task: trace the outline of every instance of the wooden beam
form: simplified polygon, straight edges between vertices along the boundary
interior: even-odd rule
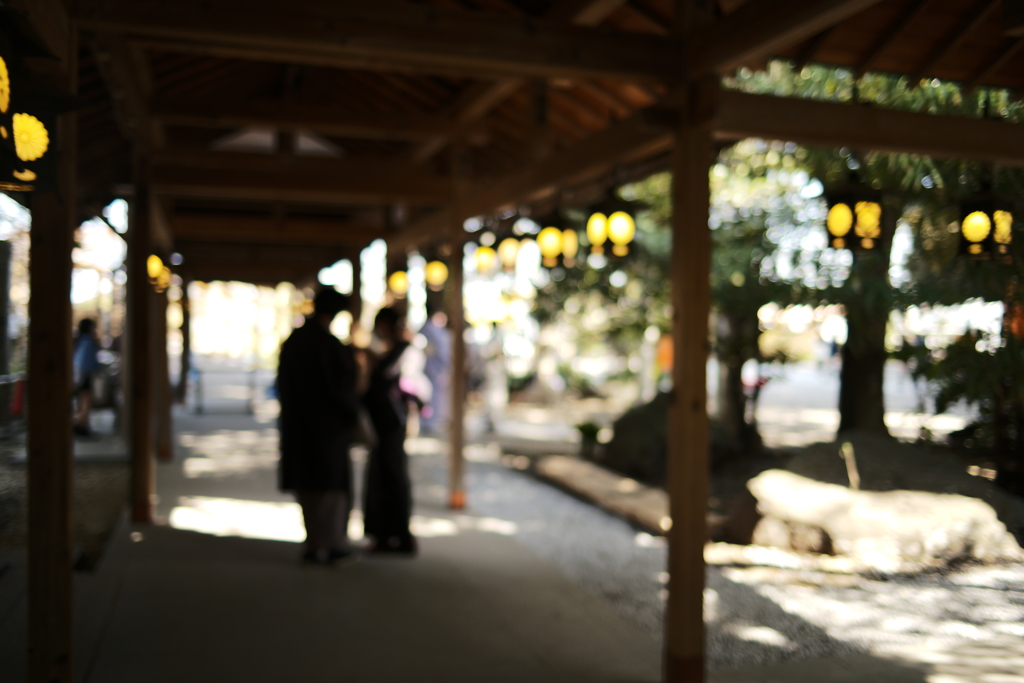
[[[182,267],[186,269],[204,265],[285,267],[290,268],[319,268],[328,266],[352,253],[354,249],[350,246],[326,247],[318,245],[272,244],[252,244],[242,245],[231,242],[216,243],[204,241],[191,241],[181,240],[176,245],[183,258]]]
[[[453,108],[455,121],[463,129],[468,128],[473,122],[477,121],[523,86],[526,81],[522,78],[510,78],[491,83],[473,85],[460,96]],[[557,22],[562,21],[584,26],[594,26],[600,23],[628,0],[559,0],[545,15],[545,19]],[[448,144],[454,136],[437,136],[414,151],[412,159],[416,163],[424,162],[436,154]]]
[[[894,44],[908,26],[918,18],[926,13],[927,6],[930,0],[913,0],[905,9],[899,19],[882,32],[878,39],[869,51],[863,58],[855,70],[854,75],[855,80],[860,78],[863,74],[872,69],[878,59],[890,46]]]
[[[135,160],[135,195],[129,199],[130,217],[130,228],[127,235],[128,251],[126,262],[128,273],[127,301],[128,373],[127,394],[129,398],[131,477],[131,518],[134,523],[148,523],[152,521],[155,489],[155,469],[153,431],[154,401],[152,355],[153,344],[152,321],[155,294],[148,280],[147,260],[152,251],[152,212],[149,205],[151,196],[145,176],[145,167],[141,160]]]
[[[601,23],[609,16],[621,7],[627,4],[629,0],[558,0],[545,14],[545,19],[553,21],[567,22],[579,25],[595,26]]]
[[[282,7],[278,3],[223,1],[213,6],[197,0],[167,4],[156,0],[82,0],[77,13],[83,27],[155,41],[173,49],[254,60],[377,70],[399,70],[468,76],[607,77],[656,81],[677,76],[679,68],[675,43],[662,37],[634,35],[525,19],[517,22],[491,14],[400,3],[350,2]]]
[[[62,71],[67,75],[72,65],[77,63],[69,48],[72,42],[74,28],[65,4],[60,0],[8,0],[4,4],[10,9],[23,14],[39,40],[57,60]]]
[[[156,304],[153,308],[153,328],[155,381],[154,382],[155,430],[156,458],[162,462],[173,462],[173,456],[173,398],[169,372],[167,311],[169,302],[166,291],[156,294]]]
[[[673,135],[661,116],[664,112],[646,110],[611,126],[529,168],[511,174],[495,182],[477,182],[467,189],[457,208],[449,206],[413,223],[400,233],[387,238],[389,246],[404,247],[420,244],[447,234],[468,217],[494,213],[518,203],[531,201],[553,194],[559,186],[580,182],[600,175],[615,165],[653,156],[671,149]]]
[[[341,137],[389,140],[419,140],[453,134],[456,123],[438,118],[384,112],[376,113],[354,112],[335,106],[327,106],[289,101],[245,101],[200,102],[175,99],[160,99],[152,102],[151,109],[154,117],[170,125],[216,128],[239,128],[249,126],[267,127],[291,132],[310,131]]]
[[[880,0],[750,0],[735,11],[712,24],[692,31],[688,43],[688,74],[692,80],[710,73],[726,73],[751,62],[762,59],[809,38],[877,4]]]
[[[842,146],[886,152],[918,154],[939,157],[984,160],[1024,167],[1024,125],[989,119],[975,119],[882,109],[873,107],[722,91],[713,123],[715,139],[723,141],[733,141],[751,137],[791,141],[810,146],[831,147]]]
[[[1003,12],[1002,20],[1003,32],[1007,35],[1018,37],[1024,36],[1024,0],[1002,0]]]
[[[930,74],[947,56],[955,51],[967,38],[984,24],[992,14],[999,6],[1002,0],[980,0],[972,9],[964,19],[955,26],[942,40],[937,43],[935,48],[918,68],[910,79],[910,83],[917,83]]]
[[[833,26],[822,31],[808,41],[801,50],[794,61],[794,69],[798,71],[802,70],[807,64],[813,61],[816,55],[824,44],[832,34],[837,27]]]
[[[234,214],[178,212],[171,216],[170,223],[175,241],[263,244],[335,246],[342,247],[360,247],[368,245],[372,240],[383,235],[383,225],[337,219],[285,216],[280,219],[273,216]]]
[[[448,317],[452,353],[450,382],[449,449],[449,498],[448,505],[450,509],[463,510],[466,506],[464,445],[465,440],[466,386],[467,380],[466,369],[467,357],[465,341],[465,312],[463,258],[464,237],[450,243],[451,256],[448,260],[450,273],[447,285],[450,289]],[[450,228],[454,232],[461,232],[461,223]]]
[[[423,163],[441,151],[459,132],[467,129],[525,84],[525,78],[512,78],[491,82],[474,84],[460,95],[450,109],[451,118],[455,125],[454,129],[429,139],[413,151],[412,158],[413,163]]]
[[[217,243],[182,241],[176,245],[183,257],[180,271],[186,278],[205,281],[216,280],[234,280],[257,283],[274,283],[284,281],[298,282],[315,278],[318,271],[342,258],[350,258],[358,249],[349,248],[302,247],[295,245],[263,245],[255,244],[242,246],[236,243]]]
[[[707,126],[693,124],[689,116],[680,116],[672,165],[673,239],[671,281],[673,362],[673,395],[669,405],[667,453],[667,489],[670,499],[670,518],[661,522],[668,535],[668,599],[665,612],[665,666],[663,680],[667,683],[698,683],[705,680],[703,600],[705,577],[703,550],[706,539],[710,439],[706,389],[706,366],[709,354],[708,323],[711,302],[710,277],[712,246],[708,224],[710,200],[708,176],[712,160],[712,143]]]
[[[117,35],[100,34],[93,37],[92,48],[98,71],[105,82],[110,96],[114,117],[124,137],[143,153],[162,145],[162,130],[153,126],[148,104],[153,85],[146,65],[142,61],[145,57],[138,47],[130,44],[123,36]]]
[[[150,214],[151,246],[155,252],[167,254],[173,251],[173,238],[168,219],[167,200],[159,197],[151,197],[149,202]]]
[[[999,49],[964,85],[963,90],[964,94],[972,93],[1000,71],[1012,57],[1016,55],[1024,45],[1024,38],[1006,39]]]
[[[30,233],[30,279],[28,365],[29,369],[27,431],[28,551],[28,682],[33,683],[71,683],[74,679],[73,525],[72,521],[73,483],[72,426],[70,413],[72,381],[71,318],[71,256],[79,209],[76,204],[77,128],[76,114],[61,115],[55,143],[57,156],[57,189],[31,195],[32,229]],[[64,91],[74,95],[77,85],[76,32],[70,31],[64,36],[70,61],[64,65]]]
[[[284,159],[276,155],[217,153],[162,154],[154,157],[151,174],[153,191],[160,195],[175,197],[199,197],[270,202],[328,204],[373,204],[407,202],[411,205],[441,205],[450,199],[450,183],[447,179],[407,165],[345,159],[298,158]]]

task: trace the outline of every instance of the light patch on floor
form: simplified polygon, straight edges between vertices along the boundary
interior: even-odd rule
[[[179,498],[178,505],[173,508],[168,518],[169,525],[174,528],[221,536],[236,536],[256,539],[301,542],[305,540],[305,533],[300,505],[293,502],[269,502],[195,496],[184,496]]]

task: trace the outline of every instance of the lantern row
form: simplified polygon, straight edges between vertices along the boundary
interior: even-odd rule
[[[602,213],[594,213],[588,219],[586,232],[591,254],[604,254],[606,242],[611,242],[613,255],[620,257],[628,255],[629,245],[635,237],[636,230],[634,218],[622,210],[607,216]],[[535,238],[540,252],[542,265],[549,268],[557,267],[560,259],[565,267],[574,267],[579,251],[580,243],[576,230],[550,226],[542,229]],[[513,269],[522,243],[514,237],[508,237],[493,248],[493,240],[489,243],[480,245],[476,250],[475,259],[478,272],[485,273],[492,271],[499,263],[507,270]],[[442,261],[430,261],[425,268],[426,285],[433,291],[441,291],[448,278],[448,268]],[[404,297],[408,290],[408,274],[404,271],[395,271],[387,278],[388,289],[398,297]]]
[[[1013,238],[1013,208],[1011,204],[992,198],[980,198],[967,201],[961,205],[960,238],[959,254],[974,258],[996,258],[1007,263],[1011,262],[1010,246]],[[882,207],[879,193],[862,192],[828,197],[829,208],[826,220],[826,227],[829,234],[829,245],[836,249],[850,249],[855,252],[867,252],[877,248],[881,232]]]

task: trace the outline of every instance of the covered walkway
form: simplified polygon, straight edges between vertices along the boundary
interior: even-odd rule
[[[417,503],[414,526],[421,539],[422,555],[413,561],[369,558],[343,569],[303,568],[297,561],[303,531],[297,507],[275,488],[276,440],[273,402],[260,402],[255,414],[177,415],[175,461],[158,467],[156,525],[121,525],[95,573],[76,573],[76,679],[85,683],[242,680],[249,681],[656,681],[659,677],[661,600],[658,574],[664,566],[664,549],[630,527],[495,461],[496,449],[478,443],[468,447],[467,484],[475,502],[469,511],[453,512],[446,507],[443,443],[430,439],[410,440]],[[881,683],[969,682],[1014,679],[1024,648],[1020,637],[957,643],[880,656],[857,652],[794,615],[784,616],[777,605],[712,569],[708,584],[723,603],[708,611],[711,682],[843,683],[871,677]],[[25,669],[25,555],[7,552],[0,561],[13,561],[0,582],[0,667],[5,679],[19,680]],[[769,623],[802,643],[780,663],[778,646],[749,640]],[[742,649],[747,660],[776,663],[735,669],[720,667]],[[751,620],[745,637],[729,636],[730,628]],[[638,604],[636,594],[649,595],[653,604]],[[356,537],[360,531],[358,515],[351,527]]]

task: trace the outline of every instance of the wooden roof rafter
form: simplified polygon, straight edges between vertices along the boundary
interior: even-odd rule
[[[200,2],[184,0],[169,6],[154,0],[82,0],[77,14],[82,27],[92,30],[127,34],[157,45],[173,46],[177,50],[276,62],[284,61],[337,67],[475,76],[549,76],[582,77],[609,75],[641,80],[672,78],[677,72],[672,41],[654,36],[637,36],[541,21],[514,22],[482,12],[456,11],[398,3],[315,3],[311,12],[305,5],[287,13],[270,13],[265,3],[234,4],[226,0],[212,7]]]

